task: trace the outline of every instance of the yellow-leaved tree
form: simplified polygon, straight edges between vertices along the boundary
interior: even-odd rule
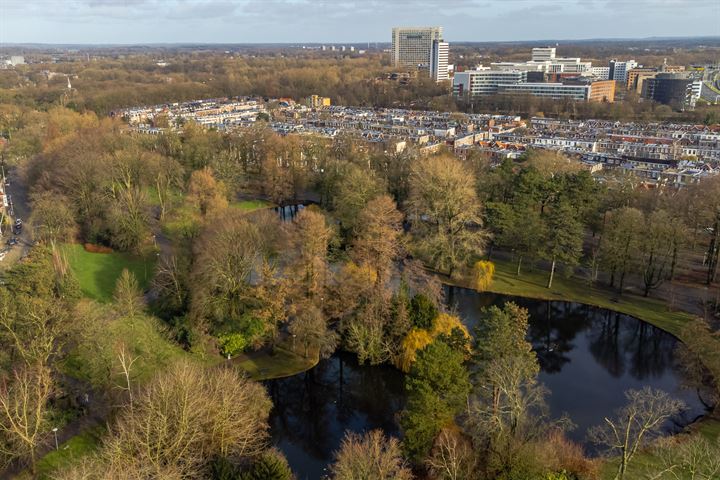
[[[397,361],[398,368],[405,372],[409,372],[411,367],[415,360],[417,352],[423,349],[433,341],[433,337],[430,332],[424,329],[413,328],[407,335],[403,341],[401,351]]]
[[[466,327],[462,324],[461,319],[457,316],[445,313],[441,313],[434,319],[430,329],[413,328],[408,334],[403,341],[401,351],[397,363],[398,368],[408,373],[416,358],[418,352],[422,350],[435,340],[439,335],[450,335],[456,328],[469,340],[471,337]]]
[[[491,261],[483,260],[478,260],[473,267],[473,287],[479,292],[486,291],[492,283],[495,271],[495,265]]]

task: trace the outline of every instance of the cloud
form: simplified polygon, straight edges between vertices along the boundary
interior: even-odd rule
[[[199,42],[311,42],[389,41],[391,27],[399,25],[442,25],[448,40],[481,41],[556,38],[620,37],[666,35],[720,35],[720,0],[386,0],[21,0],[0,0],[0,40],[8,42],[39,41],[61,43],[79,41],[84,43]]]

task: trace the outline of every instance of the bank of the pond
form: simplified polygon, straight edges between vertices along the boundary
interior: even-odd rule
[[[555,275],[552,288],[547,289],[548,272],[539,270],[525,270],[520,276],[516,276],[516,263],[503,260],[493,260],[496,269],[493,281],[487,292],[543,300],[576,302],[607,309],[629,315],[658,327],[681,339],[683,327],[696,318],[690,313],[679,311],[671,311],[666,302],[629,293],[619,295],[613,290],[589,285],[587,280],[574,277],[565,277],[559,274]],[[468,284],[443,276],[442,281],[450,285],[468,288]]]
[[[314,351],[307,357],[294,352],[291,347],[283,346],[278,346],[273,351],[265,350],[240,354],[231,360],[232,364],[244,370],[253,380],[260,381],[284,378],[296,375],[302,373],[311,369],[317,365],[319,361],[319,353]]]

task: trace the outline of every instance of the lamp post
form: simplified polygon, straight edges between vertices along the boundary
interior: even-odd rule
[[[57,427],[54,427],[52,430],[54,434],[55,443],[56,449],[57,450],[59,449],[57,433],[58,429]]]

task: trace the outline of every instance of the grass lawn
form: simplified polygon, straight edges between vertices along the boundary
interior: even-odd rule
[[[128,350],[137,360],[133,367],[133,378],[136,383],[143,383],[175,362],[184,359],[211,365],[219,362],[221,358],[215,355],[206,355],[202,357],[184,350],[166,336],[162,322],[154,317],[142,315],[131,318],[124,317],[112,318],[112,315],[99,315],[104,323],[88,330],[89,339],[71,351],[64,363],[63,371],[70,376],[88,381],[94,385],[103,385],[111,379],[107,378],[108,366],[117,366],[117,346],[120,342],[124,343]],[[95,304],[92,308],[109,308]]]
[[[152,277],[156,260],[155,256],[145,258],[117,252],[107,253],[93,253],[86,251],[81,244],[63,244],[62,250],[79,282],[83,293],[87,297],[102,302],[107,302],[111,301],[116,281],[125,267],[135,275],[141,287],[145,289],[148,285]]]
[[[271,203],[264,200],[255,199],[253,200],[247,200],[229,203],[231,207],[247,212],[255,211],[255,210],[274,207],[275,205]]]
[[[102,427],[91,428],[71,438],[67,441],[59,445],[59,449],[52,451],[40,459],[37,464],[37,470],[38,478],[43,479],[48,479],[57,470],[68,466],[82,457],[96,451],[99,447],[101,437],[105,431]]]
[[[514,262],[495,260],[496,271],[494,279],[488,291],[495,293],[548,300],[573,301],[616,311],[630,315],[652,324],[679,337],[683,326],[694,318],[692,314],[676,311],[670,311],[666,303],[659,300],[626,293],[620,296],[608,289],[592,287],[582,280],[575,277],[567,278],[556,272],[552,288],[546,288],[549,272],[536,269],[523,271],[519,277],[516,274],[516,266]]]
[[[299,354],[294,353],[288,348],[279,345],[272,354],[268,352],[261,352],[244,354],[240,355],[232,360],[233,364],[243,369],[255,380],[266,380],[291,376],[307,370],[313,367],[317,364],[319,359],[317,354],[311,354],[310,358],[306,358]]]

